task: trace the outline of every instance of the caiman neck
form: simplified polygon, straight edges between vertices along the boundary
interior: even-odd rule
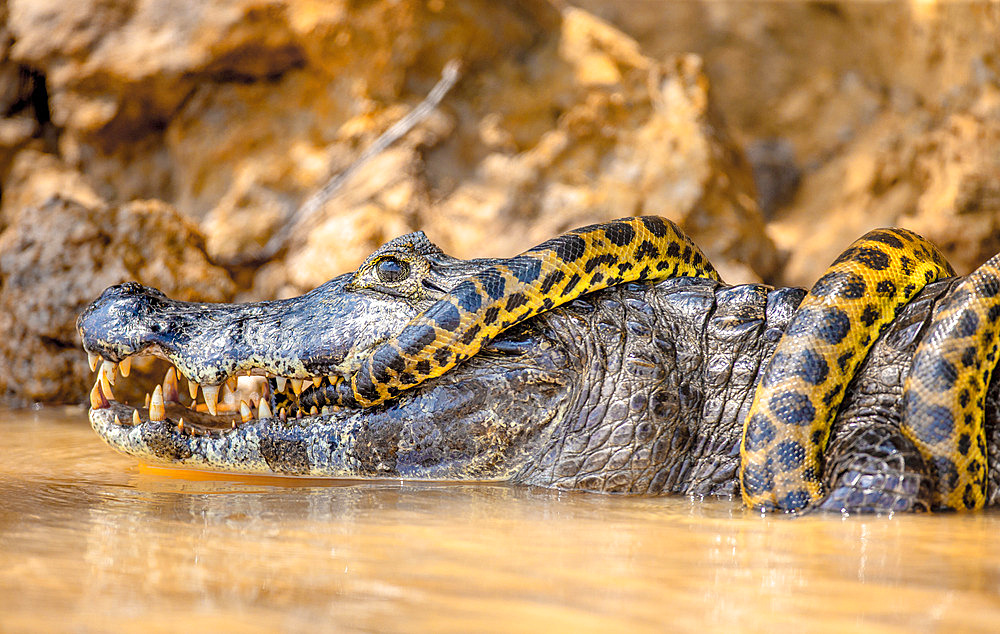
[[[572,303],[569,309],[544,317],[568,350],[585,361],[584,380],[578,381],[569,397],[567,413],[557,424],[539,461],[518,475],[520,481],[568,489],[629,493],[736,494],[740,433],[762,368],[805,292],[801,289],[776,289],[760,284],[731,286],[701,279],[679,278],[652,285],[630,284],[597,293]]]

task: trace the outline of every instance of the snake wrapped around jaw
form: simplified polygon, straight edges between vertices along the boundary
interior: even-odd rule
[[[377,405],[428,379],[437,377],[474,355],[500,333],[536,315],[562,305],[590,292],[629,282],[644,282],[684,276],[720,279],[707,257],[674,222],[655,216],[643,216],[581,227],[546,241],[518,255],[480,271],[451,289],[450,293],[409,322],[399,334],[361,357],[360,366],[338,392],[339,403],[369,407]],[[362,265],[377,266],[380,260]]]

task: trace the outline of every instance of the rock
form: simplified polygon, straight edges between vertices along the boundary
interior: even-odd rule
[[[4,185],[0,209],[0,226],[16,224],[24,212],[36,210],[54,196],[74,201],[86,207],[94,207],[104,204],[92,185],[84,175],[68,166],[54,155],[37,150],[27,149],[16,155]]]
[[[636,42],[582,11],[565,10],[560,30],[526,62],[532,75],[501,67],[499,77],[476,77],[478,99],[454,105],[477,123],[475,128],[443,116],[409,153],[401,148],[391,170],[370,168],[353,180],[350,190],[326,206],[327,234],[315,229],[300,231],[296,249],[287,259],[299,276],[294,285],[303,290],[357,264],[371,246],[399,231],[420,228],[447,251],[459,257],[510,256],[570,228],[626,215],[661,214],[676,221],[704,247],[715,263],[736,281],[774,276],[780,264],[754,201],[750,170],[710,115],[708,87],[697,56],[679,56],[662,65],[642,55]],[[329,249],[333,234],[367,246],[345,261],[343,251]],[[475,160],[460,160],[471,146],[480,154]],[[377,218],[366,231],[360,219]]]
[[[41,134],[44,114],[35,112],[36,107],[45,107],[44,98],[44,83],[37,73],[32,72],[11,60],[9,55],[12,39],[11,32],[6,28],[7,20],[6,4],[0,0],[0,182],[4,181],[15,155],[20,151],[32,145],[41,146],[32,141]],[[5,221],[0,215],[0,232],[5,227]]]
[[[969,272],[1000,251],[1000,151],[1000,120],[994,115],[982,119],[970,113],[957,113],[947,117],[943,124],[915,138],[908,137],[889,161],[909,159],[913,163],[901,165],[899,176],[879,197],[890,198],[896,189],[903,189],[913,197],[915,203],[901,209],[900,223],[920,233],[941,247],[961,275]]]
[[[760,206],[774,213],[767,232],[790,257],[780,281],[809,286],[849,243],[875,226],[898,225],[914,229],[940,245],[959,272],[966,272],[999,250],[995,188],[988,183],[997,182],[996,121],[1000,120],[1000,39],[1000,14],[993,5],[940,2],[900,3],[655,3],[636,1],[579,0],[580,5],[597,13],[636,38],[645,54],[656,58],[682,51],[702,54],[717,106],[739,146],[745,147],[757,168],[775,157],[760,161],[760,146],[776,138],[794,148],[802,178],[794,196],[773,201],[770,187],[759,182]]]
[[[778,208],[787,204],[792,200],[801,180],[802,173],[797,163],[794,147],[788,140],[779,138],[757,139],[748,144],[746,149],[747,159],[752,167],[760,208],[766,219],[770,218]]]
[[[208,263],[199,229],[170,206],[158,201],[140,201],[114,206],[86,206],[70,200],[54,198],[22,215],[0,235],[0,333],[0,398],[9,403],[83,401],[94,380],[79,342],[74,322],[79,312],[108,286],[131,280],[159,288],[171,296],[186,301],[225,301],[232,297],[235,289],[228,273]],[[137,398],[126,393],[117,396]]]
[[[1000,141],[1000,125],[996,117],[974,114],[980,106],[974,103],[935,117],[920,107],[904,114],[888,109],[856,139],[846,144],[843,152],[806,176],[795,200],[770,227],[777,243],[791,252],[784,278],[791,283],[811,285],[825,265],[832,261],[850,242],[872,228],[883,226],[901,226],[914,230],[939,246],[959,274],[966,274],[1000,251],[1000,196],[996,183],[1000,181],[1000,156],[995,149]]]
[[[754,279],[774,277],[780,264],[755,205],[751,173],[710,112],[708,88],[697,57],[682,56],[663,64],[645,55],[637,42],[579,9],[559,10],[547,1],[428,3],[413,0],[307,7],[299,3],[217,0],[178,14],[166,0],[140,3],[84,1],[67,8],[50,0],[10,0],[9,27],[15,38],[10,54],[16,62],[45,72],[61,158],[111,204],[142,197],[165,200],[202,225],[211,258],[223,264],[252,258],[299,205],[333,175],[347,168],[378,135],[405,115],[430,89],[447,59],[461,58],[466,75],[438,110],[385,155],[353,176],[313,225],[295,232],[284,261],[261,270],[248,297],[266,297],[304,290],[356,265],[371,248],[399,233],[424,227],[440,245],[459,256],[510,255],[572,226],[638,213],[661,213],[692,231],[718,265]]]
[[[152,197],[169,201],[198,222],[215,210],[217,223],[233,209],[236,217],[262,200],[269,209],[292,209],[336,171],[345,168],[358,153],[423,95],[446,60],[459,56],[470,67],[522,51],[558,21],[558,11],[542,0],[509,3],[471,2],[429,6],[417,1],[367,3],[357,6],[218,0],[198,4],[180,12],[167,0],[140,3],[86,0],[68,5],[50,0],[11,0],[9,22],[15,41],[11,54],[20,63],[46,71],[54,122],[61,128],[60,149],[64,159],[87,176],[110,202]],[[269,222],[253,225],[247,239],[234,248],[231,240],[211,241],[220,259],[252,246]]]
[[[285,261],[289,269],[287,281],[301,289],[310,288],[340,272],[354,268],[369,254],[386,241],[416,228],[412,218],[418,208],[427,208],[426,198],[422,195],[425,184],[413,174],[413,167],[418,161],[416,154],[405,149],[393,149],[377,157],[359,173],[353,186],[347,188],[327,206],[336,212],[325,214],[315,223],[315,227],[305,232],[304,242],[300,248],[290,252]]]
[[[511,255],[572,227],[626,215],[658,214],[679,222],[721,267],[740,261],[752,271],[750,278],[772,277],[780,264],[753,199],[754,192],[749,169],[710,115],[708,87],[697,56],[679,56],[661,65],[639,54],[635,43],[581,11],[569,10],[565,13],[563,40],[572,40],[542,55],[536,64],[551,74],[540,78],[540,84],[557,87],[530,102],[524,97],[534,89],[532,84],[508,82],[505,93],[490,101],[494,111],[483,117],[504,120],[510,139],[525,135],[519,124],[524,120],[523,103],[537,108],[546,103],[561,113],[550,127],[520,151],[499,150],[485,156],[474,173],[424,214],[421,226],[459,257]],[[581,70],[596,59],[612,59],[621,77],[615,84],[593,82],[593,72]],[[742,274],[735,281],[747,281]]]

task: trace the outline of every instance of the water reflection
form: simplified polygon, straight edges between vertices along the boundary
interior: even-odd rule
[[[995,544],[1000,514],[869,519],[759,517],[728,501],[597,496],[493,485],[428,485],[389,483],[333,483],[222,479],[145,469],[106,448],[85,424],[83,411],[0,412],[0,628],[128,630],[161,623],[166,629],[223,627],[253,630],[307,630],[332,624],[348,629],[376,630],[493,631],[516,624],[593,631],[626,626],[641,630],[727,628],[783,630],[807,620],[811,630],[842,630],[863,624],[879,631],[991,627],[1000,615],[1000,551]]]

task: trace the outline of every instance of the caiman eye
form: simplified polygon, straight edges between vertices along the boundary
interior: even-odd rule
[[[391,256],[382,258],[376,263],[376,271],[381,281],[388,283],[393,283],[401,281],[409,275],[410,268],[407,263],[397,258]]]

